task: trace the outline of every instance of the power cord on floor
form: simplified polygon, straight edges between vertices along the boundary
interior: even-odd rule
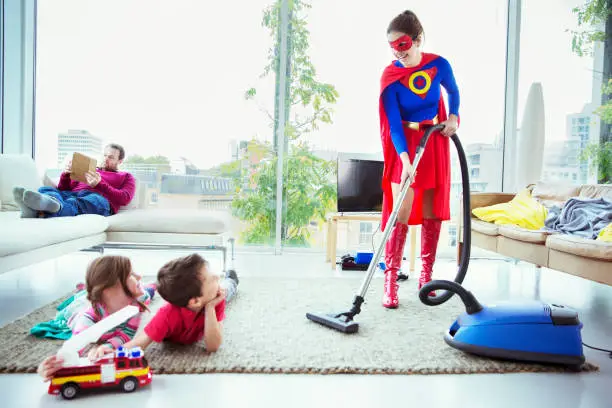
[[[611,358],[612,360],[612,350],[603,349],[594,347],[586,344],[586,343],[583,342],[582,345],[589,348],[594,350],[601,351],[609,353],[609,358]]]
[[[373,253],[377,252],[375,250],[374,239],[375,235],[378,231],[380,228],[381,222],[379,222],[377,228],[372,234],[372,251]]]

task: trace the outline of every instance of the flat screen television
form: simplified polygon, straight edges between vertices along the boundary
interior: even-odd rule
[[[384,164],[382,160],[356,158],[354,157],[338,157],[337,196],[337,211],[340,213],[349,213],[353,212],[368,213],[377,213],[382,211],[382,193],[381,182]]]

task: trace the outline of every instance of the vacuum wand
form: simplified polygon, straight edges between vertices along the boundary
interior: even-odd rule
[[[362,305],[365,299],[365,295],[373,277],[375,269],[381,256],[393,226],[397,219],[401,206],[410,187],[410,181],[414,179],[417,168],[430,135],[435,131],[443,129],[445,126],[440,124],[427,128],[416,149],[414,161],[412,167],[412,172],[409,177],[401,188],[401,192],[397,200],[395,201],[393,210],[387,223],[387,227],[384,232],[383,239],[371,261],[367,270],[366,276],[362,283],[358,293],[355,295],[352,308],[348,311],[335,314],[311,313],[307,313],[306,317],[310,320],[345,333],[354,333],[358,331],[358,323],[353,320],[354,316],[360,313]]]
[[[391,232],[392,228],[396,221],[402,204],[410,187],[410,181],[414,180],[415,173],[422,156],[424,149],[431,134],[435,131],[443,129],[444,125],[440,124],[427,128],[416,149],[415,158],[412,167],[412,172],[409,177],[401,188],[401,191],[388,220],[383,236],[382,243],[378,248],[368,267],[366,279],[365,278],[358,293],[359,297],[364,298],[373,277],[374,271],[384,249],[384,245],[387,241]]]

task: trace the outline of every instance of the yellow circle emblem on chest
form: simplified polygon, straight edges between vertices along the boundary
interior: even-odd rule
[[[414,73],[410,76],[408,81],[409,89],[414,93],[418,95],[422,95],[428,92],[431,86],[431,77],[427,72],[423,71],[419,71]],[[421,77],[423,80],[418,81]],[[418,84],[417,82],[422,82]]]

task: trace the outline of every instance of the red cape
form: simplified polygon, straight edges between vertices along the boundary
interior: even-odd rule
[[[390,135],[390,128],[382,100],[382,93],[390,84],[419,70],[425,65],[439,57],[437,54],[423,53],[421,62],[418,66],[407,68],[397,66],[393,63],[386,67],[381,78],[381,88],[379,98],[380,129],[384,160],[384,168],[382,182],[383,200],[381,226],[383,232],[389,217],[393,209],[393,198],[391,186],[391,170],[397,154]],[[437,182],[440,188],[436,188],[434,203],[434,213],[440,220],[450,220],[449,198],[450,194],[450,163],[448,138],[443,137],[443,141],[438,145],[436,156],[448,159],[440,161],[444,164],[440,170],[442,175],[448,174]],[[413,225],[422,224],[421,192],[415,191],[413,206],[408,224]],[[444,101],[441,94],[438,109],[438,117],[440,123],[448,119]],[[432,139],[436,134],[432,134],[425,149],[432,148]],[[414,152],[409,152],[412,161]]]

